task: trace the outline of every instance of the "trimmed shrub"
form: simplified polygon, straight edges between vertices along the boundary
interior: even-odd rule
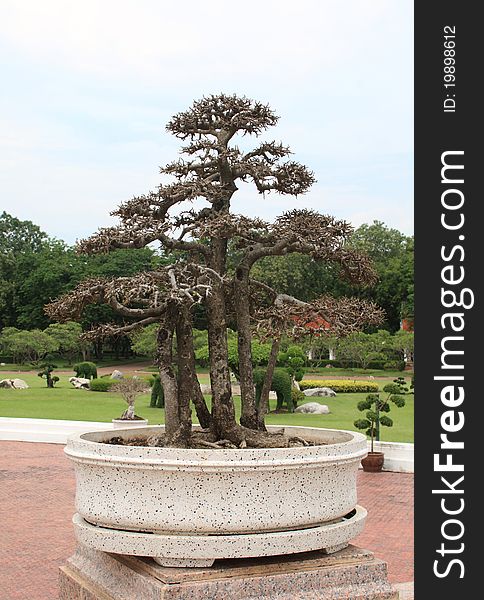
[[[405,361],[401,360],[389,360],[391,361],[387,361],[384,365],[384,370],[394,370],[403,371],[405,368]]]
[[[366,381],[338,380],[303,380],[299,383],[301,390],[320,387],[329,387],[338,393],[365,393],[378,392],[379,388],[378,384],[374,382]]]
[[[296,387],[292,387],[291,394],[293,405],[295,409],[299,405],[297,404],[306,400],[306,397],[301,390],[297,389]]]
[[[81,362],[73,366],[73,369],[77,377],[89,379],[97,379],[97,368],[95,364],[86,360],[85,362]]]
[[[95,379],[91,380],[90,385],[90,390],[98,392],[105,392],[109,391],[116,381],[117,380],[113,380],[100,378],[101,379]]]
[[[292,384],[291,377],[285,368],[276,368],[273,373],[271,390],[276,392],[277,398],[277,404],[276,409],[278,410],[282,409],[283,404],[286,403],[289,412],[294,412],[294,407],[292,404],[292,399],[291,388]],[[254,381],[256,389],[256,402],[259,403],[263,385],[265,378],[266,370],[262,368],[254,369]]]
[[[361,364],[354,361],[344,360],[314,360],[310,362],[310,366],[317,368],[323,368],[329,365],[336,368],[352,369],[357,368],[361,368]],[[369,363],[367,368],[373,370],[383,370],[387,359],[374,359]]]
[[[154,377],[150,377],[150,384],[152,388],[151,392],[150,407],[165,408],[164,390],[159,375],[155,375]]]

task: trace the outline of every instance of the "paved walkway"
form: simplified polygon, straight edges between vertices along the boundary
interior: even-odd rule
[[[74,478],[72,468],[63,453],[63,446],[51,444],[1,441],[0,446],[0,600],[55,600],[57,596],[57,569],[74,552],[75,542],[70,522],[74,509]],[[413,580],[413,475],[396,473],[370,474],[359,472],[359,502],[368,509],[369,515],[364,533],[355,540],[356,544],[370,549],[389,562],[389,577],[392,582],[407,582]]]

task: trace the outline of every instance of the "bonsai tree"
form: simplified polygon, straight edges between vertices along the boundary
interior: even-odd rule
[[[56,367],[57,369],[57,365],[49,363],[45,363],[41,365],[42,370],[38,374],[38,376],[46,379],[47,387],[52,389],[59,380],[59,376],[52,376],[51,374]]]
[[[374,440],[380,441],[380,426],[393,427],[393,420],[385,414],[381,416],[381,412],[386,413],[390,412],[391,408],[390,402],[393,402],[397,407],[401,407],[405,406],[405,400],[402,394],[408,391],[399,380],[404,378],[399,378],[392,383],[384,386],[383,390],[387,395],[383,400],[379,393],[375,394],[369,394],[365,400],[359,402],[357,406],[358,410],[362,411],[367,411],[364,419],[359,419],[354,422],[354,426],[362,430],[366,430],[366,435],[370,437],[371,443],[371,452],[374,452]]]
[[[353,228],[348,223],[305,209],[288,211],[272,222],[231,213],[231,203],[240,183],[252,183],[265,202],[271,193],[298,196],[305,193],[315,181],[312,171],[290,158],[290,148],[274,141],[263,141],[248,151],[241,150],[236,142],[237,136],[257,136],[277,123],[278,118],[269,106],[243,97],[220,94],[202,98],[185,111],[174,115],[166,129],[184,142],[180,158],[160,169],[164,180],[156,190],[124,202],[112,214],[119,218],[119,225],[101,229],[91,237],[78,243],[78,251],[85,254],[105,253],[117,248],[140,248],[158,242],[165,257],[172,257],[172,263],[128,277],[86,279],[70,292],[48,305],[45,312],[55,321],[77,320],[88,305],[99,303],[108,305],[125,320],[125,324],[105,323],[84,335],[90,340],[125,334],[153,323],[157,324],[156,362],[165,396],[165,431],[158,441],[160,445],[191,447],[194,443],[222,447],[284,447],[298,442],[280,433],[270,434],[264,425],[264,406],[256,403],[251,342],[255,331],[294,309],[301,319],[320,316],[338,333],[352,331],[366,324],[375,324],[381,320],[381,311],[372,304],[354,299],[350,302],[325,297],[306,304],[280,293],[250,276],[253,266],[264,257],[299,253],[334,263],[343,277],[355,284],[370,285],[377,280],[369,258],[346,244]],[[210,379],[212,395],[211,410],[206,405],[195,370],[193,315],[199,304],[205,309],[208,334]],[[232,395],[228,352],[227,329],[232,323],[236,325],[241,395],[241,418],[237,423]],[[192,432],[191,401],[203,430],[199,433]],[[236,253],[233,266],[228,268],[228,248]],[[177,346],[175,370],[173,356],[173,346],[175,338]]]
[[[119,418],[125,420],[133,420],[142,418],[136,415],[135,414],[135,401],[138,395],[150,392],[146,382],[138,378],[125,378],[117,382],[111,386],[110,391],[121,394],[123,398],[128,405],[128,407]]]

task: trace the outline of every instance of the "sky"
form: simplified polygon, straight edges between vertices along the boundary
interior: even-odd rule
[[[159,0],[0,0],[1,91],[0,96],[0,210],[37,224],[50,235],[70,243],[116,222],[108,214],[121,202],[154,189],[161,181],[158,168],[176,158],[181,143],[164,129],[172,114],[188,109],[194,99],[214,93],[240,94],[269,104],[281,118],[277,126],[266,132],[261,139],[281,141],[292,148],[294,158],[314,171],[317,182],[308,193],[297,198],[269,194],[262,198],[250,184],[241,186],[233,201],[233,211],[270,220],[292,207],[311,208],[358,225],[378,220],[407,234],[413,234],[413,2],[409,0],[246,0],[242,2],[181,0],[174,2]],[[256,140],[244,140],[244,146]]]

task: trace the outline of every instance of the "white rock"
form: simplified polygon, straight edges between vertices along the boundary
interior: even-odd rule
[[[0,381],[0,388],[4,388],[11,389],[14,387],[13,384],[13,380],[11,379],[4,379]]]
[[[323,405],[316,402],[310,402],[301,405],[294,411],[298,413],[323,414],[329,414],[330,411],[327,405]]]
[[[0,388],[15,389],[28,389],[29,387],[27,383],[23,380],[16,378],[14,379],[4,379],[0,381]]]
[[[90,380],[86,378],[71,377],[70,379],[69,377],[69,382],[77,389],[89,389],[90,387]]]
[[[122,372],[118,370],[114,370],[111,375],[110,378],[111,379],[119,380],[123,378],[124,376]]]
[[[200,384],[200,389],[201,387],[202,394],[206,395],[210,395],[212,394],[211,385],[209,384]]]
[[[13,387],[16,389],[28,389],[29,387],[27,383],[23,380],[16,378],[14,379],[13,380]]]
[[[336,392],[328,387],[322,387],[320,388],[313,388],[307,389],[303,391],[304,395],[308,397],[336,397]]]

